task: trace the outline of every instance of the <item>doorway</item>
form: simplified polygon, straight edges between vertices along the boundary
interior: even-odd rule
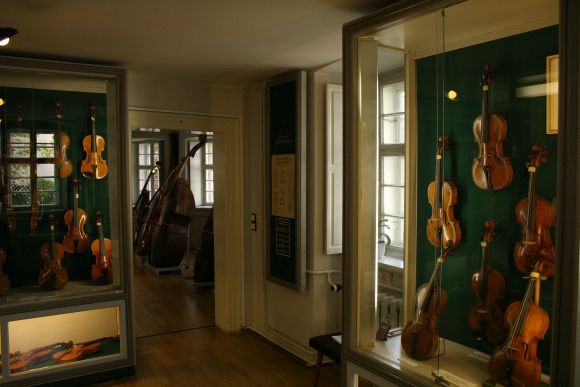
[[[241,176],[242,170],[240,117],[202,115],[193,113],[130,108],[129,113],[129,128],[169,128],[182,139],[181,147],[185,149],[185,138],[192,132],[213,132],[213,174],[215,190],[213,211],[214,245],[214,296],[215,302],[214,307],[215,325],[226,331],[236,331],[241,328],[243,311],[242,306],[243,292],[242,279],[243,275],[242,202]],[[140,289],[135,285],[134,294],[136,316],[139,312]],[[134,150],[127,150],[131,155]],[[170,155],[164,155],[165,160]],[[140,322],[136,321],[136,328]]]

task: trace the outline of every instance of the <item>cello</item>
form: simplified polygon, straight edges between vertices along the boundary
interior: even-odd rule
[[[90,241],[84,229],[88,216],[86,212],[78,206],[79,194],[78,189],[79,183],[79,179],[73,179],[72,183],[73,187],[73,209],[69,209],[65,212],[64,217],[65,224],[67,225],[68,230],[63,239],[64,250],[69,253],[79,253],[84,252],[89,248]]]
[[[8,276],[3,271],[3,266],[6,260],[6,254],[4,250],[5,249],[0,248],[0,296],[3,296],[7,294],[10,289],[10,280]]]
[[[479,341],[485,337],[491,343],[497,345],[502,343],[506,334],[504,326],[504,315],[500,305],[503,298],[506,285],[504,277],[500,272],[488,265],[488,248],[493,238],[495,230],[495,225],[492,220],[488,220],[485,224],[486,230],[480,244],[482,249],[480,269],[472,274],[471,288],[476,298],[475,306],[470,308],[468,316],[468,325],[471,332]]]
[[[447,148],[448,139],[445,135],[438,138],[436,150],[436,159],[435,180],[428,185],[428,199],[432,209],[432,214],[427,223],[427,236],[430,243],[435,247],[444,246],[448,246],[450,241],[455,248],[461,242],[461,233],[460,222],[456,220],[453,211],[453,207],[457,202],[457,189],[453,183],[443,179],[443,159],[444,153]]]
[[[66,153],[70,145],[70,137],[66,133],[61,130],[61,122],[63,114],[62,109],[60,102],[57,102],[56,107],[57,129],[57,135],[59,139],[59,148],[56,159],[56,163],[59,167],[59,177],[62,179],[66,178],[72,174],[73,167],[71,162]]]
[[[155,165],[151,170],[136,201],[133,209],[134,227],[133,243],[135,244],[139,231],[143,225],[143,221],[147,213],[148,208],[150,203],[150,192],[147,188],[151,179],[155,180],[154,177],[159,171],[161,163],[160,161],[157,161]]]
[[[407,323],[402,332],[401,341],[404,350],[411,358],[419,360],[426,360],[432,357],[438,349],[439,340],[438,319],[444,311],[448,298],[445,290],[441,288],[439,279],[442,265],[451,252],[455,248],[450,240],[438,260],[433,271],[429,282],[420,286],[417,290],[415,309],[416,308],[415,318]]]
[[[195,156],[196,152],[207,142],[207,135],[200,135],[198,143],[190,149],[186,156],[181,161],[169,174],[151,200],[146,216],[135,240],[134,246],[137,254],[142,255],[151,254],[153,232],[155,228],[156,249],[155,258],[159,255],[168,255],[169,251],[159,251],[159,249],[167,248],[171,250],[172,260],[176,260],[179,253],[187,242],[187,228],[190,222],[185,218],[191,218],[193,210],[195,206],[193,196],[186,181],[179,177],[188,159]],[[174,246],[161,246],[167,242],[171,242],[180,242]]]
[[[483,77],[479,84],[483,87],[482,100],[482,113],[474,120],[473,127],[473,132],[475,139],[478,144],[478,156],[473,159],[472,168],[472,177],[475,184],[478,188],[490,191],[499,190],[506,187],[511,183],[513,176],[513,170],[509,158],[504,155],[502,143],[505,139],[507,131],[507,124],[504,117],[495,113],[489,112],[488,103],[489,88],[493,80],[495,73],[490,65],[486,65],[484,71]]]
[[[64,250],[63,246],[55,241],[55,229],[56,221],[53,214],[49,214],[49,218],[51,234],[51,242],[42,245],[40,252],[44,265],[39,274],[38,282],[41,287],[45,287],[53,289],[61,289],[68,283],[68,274],[66,268],[63,267],[61,262],[64,256]]]
[[[91,250],[95,258],[95,262],[92,266],[91,271],[91,280],[105,284],[111,284],[113,280],[112,253],[112,247],[111,242],[108,238],[104,238],[102,225],[103,217],[101,211],[96,211],[95,220],[99,233],[99,238],[93,241],[91,245]]]
[[[488,364],[489,372],[493,379],[499,383],[510,386],[522,387],[535,386],[539,384],[541,376],[541,361],[537,356],[537,341],[544,338],[549,326],[549,317],[546,311],[533,301],[537,282],[540,277],[539,267],[542,263],[538,261],[530,274],[527,288],[523,300],[514,302],[507,308],[505,315],[505,323],[509,330],[509,336],[503,345],[494,352]]]
[[[81,172],[84,177],[92,179],[102,179],[107,176],[108,170],[106,160],[103,159],[102,154],[105,147],[105,141],[103,137],[96,134],[96,106],[89,106],[89,115],[91,122],[91,134],[84,137],[82,143],[84,152],[86,153],[86,157],[81,164]]]
[[[532,148],[529,158],[526,164],[529,173],[528,190],[528,196],[520,200],[516,207],[516,219],[521,228],[521,240],[516,242],[513,253],[516,266],[520,271],[526,274],[530,272],[537,262],[542,262],[538,270],[545,278],[553,275],[555,270],[555,250],[551,240],[550,228],[554,226],[556,218],[555,208],[552,203],[536,194],[536,173],[540,165],[547,160],[547,149],[536,143]]]

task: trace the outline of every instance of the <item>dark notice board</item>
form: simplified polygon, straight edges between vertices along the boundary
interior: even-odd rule
[[[467,328],[467,313],[476,300],[470,289],[471,274],[479,268],[481,251],[480,243],[485,221],[491,218],[495,223],[498,231],[489,246],[489,264],[502,273],[507,283],[502,307],[522,299],[528,282],[514,264],[513,251],[515,242],[521,239],[520,228],[515,217],[515,208],[519,200],[527,196],[528,176],[525,164],[533,144],[538,143],[548,148],[548,159],[537,170],[537,194],[554,203],[556,194],[557,135],[546,135],[546,95],[525,96],[520,92],[527,87],[545,83],[546,57],[558,53],[558,27],[554,26],[445,53],[445,90],[454,89],[459,93],[457,101],[445,100],[445,133],[449,139],[449,149],[445,156],[444,170],[446,178],[454,182],[458,191],[458,203],[454,208],[455,217],[461,221],[462,241],[443,266],[442,278],[449,300],[440,323],[441,336],[490,354],[495,349],[490,344],[474,339]],[[432,56],[417,61],[418,128],[419,132],[418,154],[417,253],[417,285],[427,282],[434,268],[436,252],[426,239],[427,220],[431,215],[431,208],[427,199],[427,186],[434,178],[436,134],[436,103],[438,99],[434,87],[437,73],[436,58]],[[472,159],[477,156],[477,147],[472,131],[472,122],[481,112],[481,88],[479,84],[485,64],[490,64],[496,69],[496,76],[490,88],[489,101],[490,111],[504,116],[507,122],[507,137],[503,145],[504,153],[509,156],[513,170],[513,182],[507,187],[492,193],[476,188],[471,175]],[[550,368],[551,329],[550,328],[544,339],[539,341],[538,354],[545,372]],[[540,305],[551,315],[553,278],[542,281]],[[565,257],[555,257],[557,262]]]
[[[298,72],[272,80],[267,86],[267,115],[268,149],[266,153],[268,169],[268,252],[267,267],[268,279],[301,291],[305,290],[305,228],[300,223],[304,222],[305,204],[304,186],[305,176],[305,103],[306,81],[305,72]]]

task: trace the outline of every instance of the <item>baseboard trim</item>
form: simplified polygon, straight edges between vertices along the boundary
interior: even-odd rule
[[[309,366],[316,364],[316,356],[317,352],[311,348],[300,344],[284,335],[270,328],[260,329],[250,325],[244,328],[248,329],[288,352],[302,361]]]

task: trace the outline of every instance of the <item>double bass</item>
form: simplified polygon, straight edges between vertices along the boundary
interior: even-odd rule
[[[64,215],[64,220],[68,230],[63,239],[64,250],[68,253],[81,253],[86,251],[89,247],[90,241],[84,229],[88,216],[85,210],[84,210],[78,206],[79,196],[79,180],[74,178],[72,182],[73,190],[73,208],[66,211]]]
[[[92,266],[91,271],[91,280],[104,284],[111,284],[113,280],[112,253],[112,247],[111,242],[108,238],[104,238],[102,223],[103,221],[103,216],[101,212],[97,211],[95,218],[99,234],[99,238],[93,241],[91,245],[91,250],[95,258],[95,262]]]
[[[528,190],[528,196],[520,200],[516,207],[516,219],[521,228],[521,240],[516,242],[513,255],[516,267],[525,274],[529,273],[538,261],[542,263],[538,270],[545,278],[553,275],[555,270],[555,251],[550,234],[550,228],[554,226],[556,218],[556,212],[552,203],[536,194],[536,173],[541,164],[547,160],[547,149],[536,143],[532,148],[529,158],[526,164],[529,173]]]
[[[180,235],[175,242],[179,242],[176,250],[181,251],[188,240],[183,241],[183,237],[187,238],[187,230],[184,230],[182,225],[187,221],[186,229],[189,223],[187,213],[191,213],[190,218],[194,207],[193,195],[186,181],[179,177],[188,159],[195,156],[196,152],[207,142],[207,135],[199,135],[199,141],[170,173],[161,186],[156,192],[151,200],[145,217],[134,243],[135,252],[140,255],[151,254],[152,236],[155,228],[156,241],[163,243],[165,237]],[[161,251],[164,256],[170,251]],[[154,257],[158,257],[159,251],[156,252]],[[162,247],[159,242],[156,247]],[[172,224],[168,223],[173,220]],[[172,261],[177,258],[173,257]]]
[[[61,103],[57,101],[56,108],[57,130],[57,135],[59,139],[59,147],[56,158],[56,163],[59,169],[59,177],[62,179],[66,178],[72,174],[73,167],[71,161],[68,157],[66,152],[70,146],[70,138],[67,133],[63,132],[61,128],[61,122],[63,115]]]
[[[415,316],[413,320],[407,323],[402,332],[401,343],[406,353],[412,358],[419,360],[426,360],[432,357],[438,349],[439,339],[438,319],[443,313],[448,300],[445,290],[441,288],[439,279],[442,265],[446,259],[450,254],[454,247],[451,241],[448,243],[442,254],[438,259],[430,279],[428,283],[422,285],[417,289],[416,302],[415,306],[416,310]]]
[[[84,151],[87,155],[81,164],[81,172],[84,177],[92,179],[103,179],[108,174],[108,166],[102,155],[105,147],[105,141],[103,137],[96,134],[96,106],[89,106],[89,115],[91,123],[91,134],[84,137],[82,142]]]
[[[56,222],[53,214],[49,214],[51,241],[42,245],[40,252],[44,265],[39,274],[38,282],[41,287],[45,287],[53,289],[61,289],[68,283],[68,272],[62,265],[62,260],[64,256],[64,250],[63,246],[55,241],[55,228]]]
[[[155,165],[151,170],[135,203],[133,210],[134,230],[133,241],[134,245],[136,243],[136,239],[145,219],[150,202],[150,192],[148,189],[149,183],[151,179],[154,179],[154,176],[159,173],[161,162],[157,161]]]
[[[507,308],[505,315],[505,325],[510,330],[506,342],[494,352],[488,364],[489,372],[494,380],[505,385],[519,387],[538,386],[541,376],[541,361],[537,356],[537,341],[543,339],[549,327],[549,317],[546,311],[534,302],[534,295],[537,284],[540,278],[539,268],[541,263],[537,262],[529,277],[528,285],[523,300],[514,302]]]
[[[195,209],[195,200],[188,181],[182,177],[177,177],[172,187],[168,190],[162,205],[158,222],[152,224],[151,233],[151,242],[150,261],[153,266],[158,267],[173,267],[178,265],[186,252],[189,238],[189,225]],[[205,135],[201,135],[198,142],[188,154],[187,159],[194,156],[198,149],[205,145],[207,139]],[[179,176],[178,172],[175,176]]]
[[[476,298],[476,302],[474,306],[470,308],[468,316],[468,325],[471,332],[479,340],[486,338],[491,343],[497,345],[502,343],[506,334],[504,326],[504,315],[501,306],[501,301],[503,298],[506,285],[505,280],[502,274],[488,264],[488,248],[493,238],[495,230],[495,224],[491,219],[485,222],[486,231],[481,242],[481,264],[479,270],[473,273],[471,283],[471,288]]]
[[[507,131],[507,124],[504,117],[495,113],[489,112],[488,96],[490,87],[494,77],[495,73],[490,65],[486,65],[484,71],[483,77],[479,84],[483,87],[482,100],[482,114],[476,118],[473,124],[473,132],[475,139],[478,144],[478,153],[477,157],[473,159],[472,168],[472,177],[475,184],[478,188],[490,191],[499,190],[507,186],[511,183],[513,176],[513,170],[509,158],[504,155],[503,148],[503,141],[505,140]]]
[[[448,140],[446,136],[440,136],[438,140],[436,151],[435,167],[435,180],[428,185],[428,199],[432,209],[432,214],[427,223],[427,236],[430,243],[435,247],[444,246],[448,246],[450,241],[455,248],[461,241],[461,230],[459,220],[455,219],[453,208],[457,201],[457,189],[453,183],[449,181],[445,181],[443,177],[443,157],[447,147]]]

